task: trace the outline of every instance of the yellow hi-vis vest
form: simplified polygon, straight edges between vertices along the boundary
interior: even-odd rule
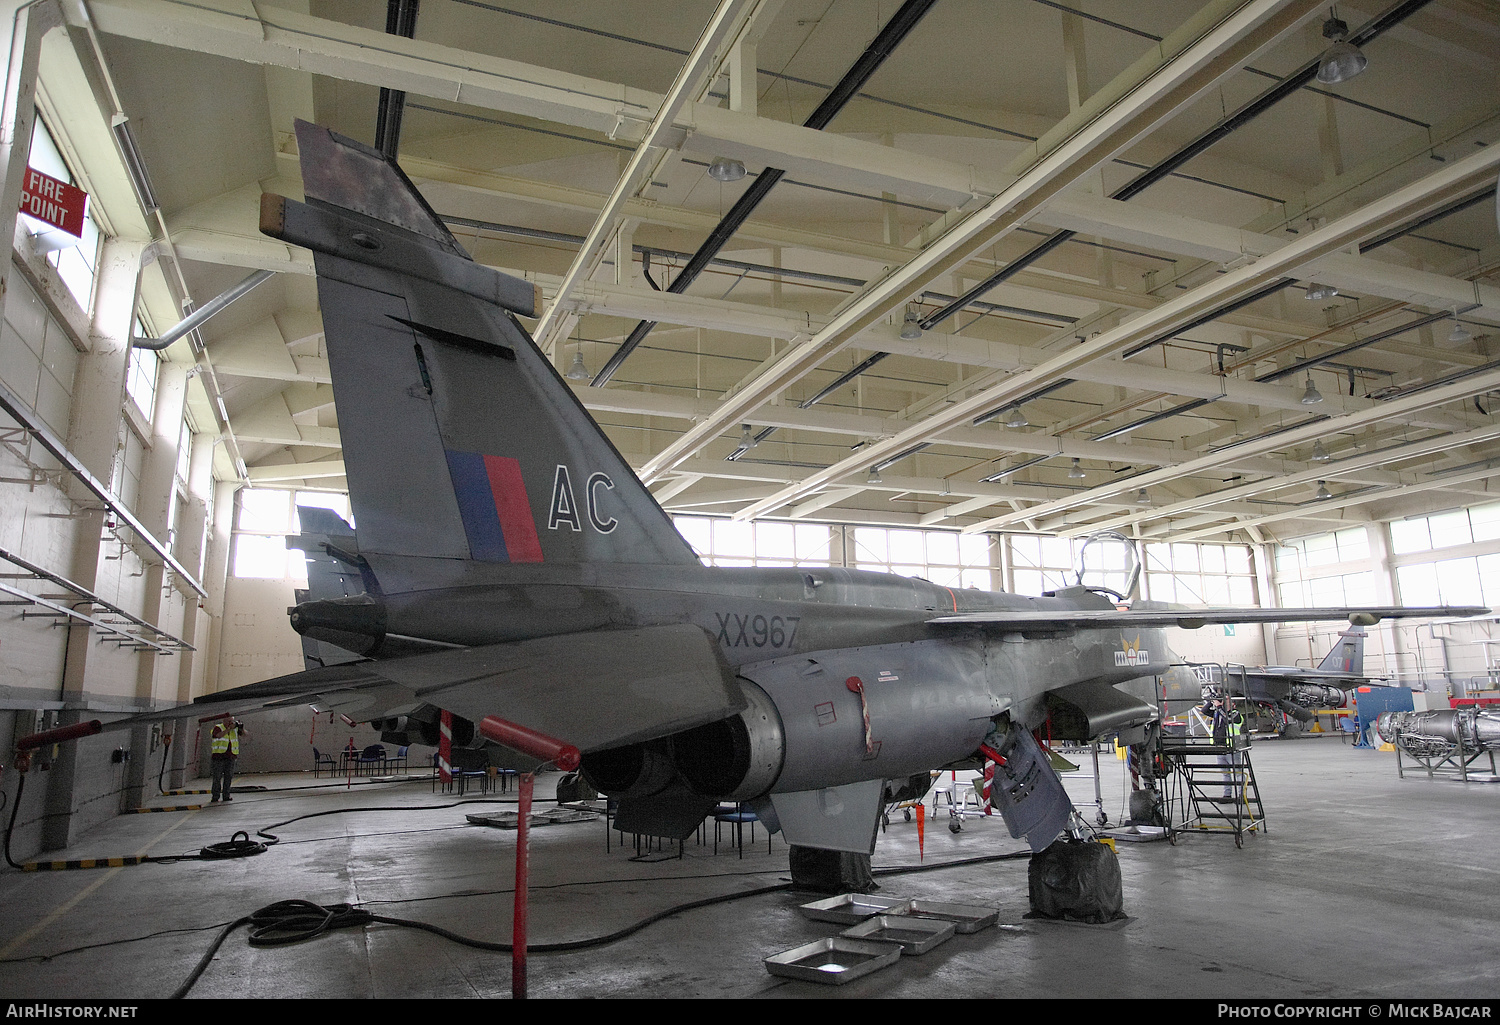
[[[211,754],[216,755],[228,754],[232,757],[237,757],[239,752],[238,731],[233,727],[229,727],[222,735],[212,737],[211,744]]]

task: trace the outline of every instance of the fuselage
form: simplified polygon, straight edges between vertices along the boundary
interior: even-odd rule
[[[974,684],[990,696],[988,715],[1006,711],[1031,726],[1046,718],[1045,692],[1088,680],[1118,683],[1164,671],[1169,658],[1162,631],[1105,629],[1047,630],[930,623],[939,616],[971,612],[1113,609],[1111,600],[1078,587],[1038,599],[1001,592],[947,587],[916,578],[841,568],[728,568],[610,564],[487,565],[479,562],[370,556],[368,561],[381,585],[388,632],[468,647],[591,631],[690,623],[712,638],[728,667],[753,680],[756,666],[819,653],[910,645],[966,648]],[[955,673],[954,663],[938,658],[917,659],[917,677]]]

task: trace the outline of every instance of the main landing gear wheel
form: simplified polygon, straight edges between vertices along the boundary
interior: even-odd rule
[[[907,823],[908,822],[912,821],[912,812],[910,809],[906,809],[903,811],[904,819]]]

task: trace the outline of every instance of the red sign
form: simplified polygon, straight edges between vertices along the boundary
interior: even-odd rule
[[[23,184],[20,212],[43,221],[72,235],[81,237],[88,197],[83,190],[28,167]]]

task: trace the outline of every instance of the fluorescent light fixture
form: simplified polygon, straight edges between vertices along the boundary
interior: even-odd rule
[[[1079,458],[1076,457],[1072,459],[1068,475],[1069,479],[1082,479],[1087,476],[1081,467]]]
[[[1334,16],[1323,23],[1322,36],[1332,43],[1320,58],[1316,79],[1324,84],[1337,84],[1355,77],[1366,69],[1368,61],[1358,47],[1347,41],[1348,25]]]
[[[915,340],[922,337],[923,330],[920,324],[921,316],[915,308],[908,308],[905,313],[903,326],[898,336],[905,340]]]
[[[146,167],[132,134],[128,119],[123,115],[116,115],[111,124],[112,131],[116,139],[132,185],[139,201],[144,209],[149,212],[159,209],[159,205],[154,193]]]
[[[1317,390],[1309,372],[1306,381],[1306,388],[1300,400],[1303,405],[1313,405],[1323,402],[1323,395]]]
[[[747,172],[743,162],[734,158],[716,157],[709,165],[707,171],[709,176],[722,183],[734,182],[743,179]]]

